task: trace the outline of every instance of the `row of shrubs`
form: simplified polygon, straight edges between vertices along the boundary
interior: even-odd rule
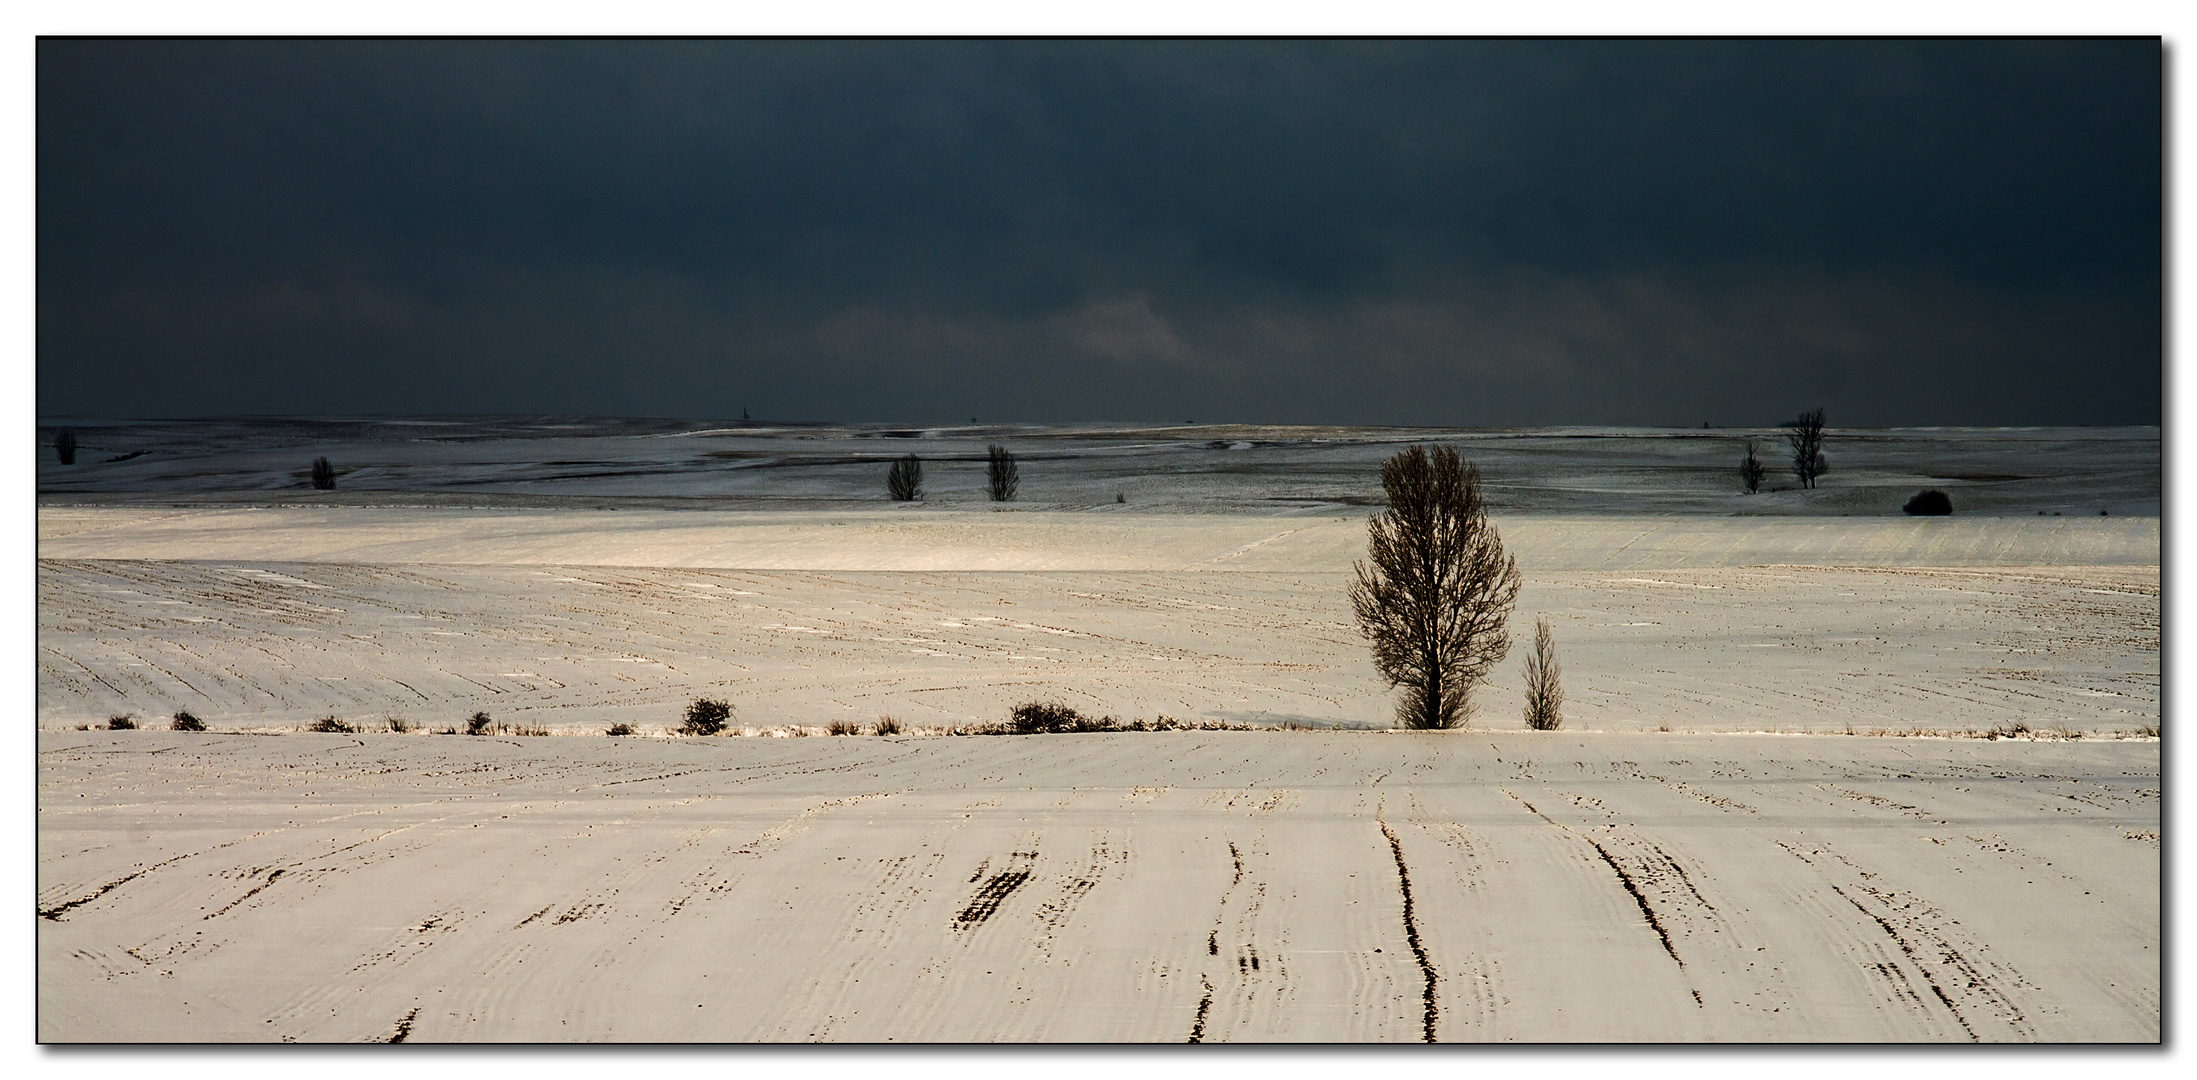
[[[477,736],[486,735],[546,736],[551,732],[539,725],[515,725],[494,721],[486,712],[476,712],[463,723],[462,734]],[[369,729],[364,725],[352,723],[331,715],[309,724],[304,730],[321,733],[357,734]],[[186,710],[178,710],[171,719],[167,730],[182,732],[206,732],[210,730],[202,720]],[[379,730],[402,735],[419,729],[418,725],[398,716],[388,716]],[[142,726],[133,715],[123,714],[110,717],[100,730],[137,730]],[[454,724],[434,730],[431,734],[452,735],[461,733],[461,727]],[[78,730],[94,730],[93,725],[79,725]],[[630,734],[630,728],[624,732],[611,732],[615,734]]]
[[[1267,730],[1260,726],[1213,721],[1183,721],[1162,715],[1151,721],[1085,716],[1063,703],[1031,702],[1015,706],[1006,722],[955,726],[940,730],[949,735],[1019,735],[1098,732],[1132,732],[1190,730]],[[673,735],[703,737],[739,733],[730,727],[734,709],[728,701],[698,697],[686,707],[681,724],[669,730]],[[502,723],[478,711],[461,724],[434,729],[431,734],[546,736],[551,733],[544,727]],[[830,736],[878,735],[887,736],[908,733],[901,723],[891,716],[880,716],[874,724],[864,725],[850,721],[832,721],[824,730]],[[330,715],[307,726],[305,730],[322,733],[357,734],[369,728]],[[210,730],[202,720],[186,710],[177,711],[167,729],[180,732],[206,732]],[[377,730],[401,735],[420,729],[418,724],[390,715]],[[115,715],[100,727],[104,730],[135,730],[143,726],[131,715]],[[603,733],[609,736],[631,736],[639,733],[631,724],[622,722],[610,724]],[[790,731],[806,735],[807,729],[795,727]],[[79,726],[79,730],[93,730],[90,724]]]
[[[959,725],[935,730],[946,735],[1021,735],[1102,732],[1151,732],[1185,730],[1270,730],[1264,727],[1211,720],[1183,721],[1162,715],[1151,721],[1086,716],[1069,706],[1055,702],[1028,702],[1015,706],[1006,722]],[[697,737],[727,734],[732,710],[728,702],[699,698],[688,706],[682,725],[672,733]],[[895,718],[882,715],[875,724],[867,727],[854,721],[832,721],[824,730],[829,736],[894,735],[906,732]],[[808,730],[796,727],[789,732],[805,736]]]
[[[1212,720],[1184,721],[1162,715],[1151,721],[1085,716],[1070,706],[1054,702],[1027,702],[1015,707],[1005,722],[932,729],[933,733],[957,736],[1128,732],[1276,730],[1270,727]],[[1930,735],[1994,740],[2019,738],[2072,740],[2084,738],[2085,732],[2065,727],[2051,731],[2035,730],[2017,721],[1994,728],[1956,731],[1887,729],[1846,734],[1899,735]],[[742,733],[729,727],[733,709],[727,701],[698,698],[687,707],[681,724],[670,734],[702,737]],[[434,729],[433,734],[549,736],[546,727],[497,723],[486,712],[477,712],[461,724]],[[830,736],[888,736],[912,733],[892,716],[880,716],[873,725],[834,720],[823,729]],[[330,715],[306,727],[312,732],[358,734],[367,728]],[[167,728],[181,732],[209,732],[204,722],[188,711],[177,711]],[[112,716],[100,730],[137,730],[142,726],[130,715]],[[418,725],[391,715],[380,729],[400,735],[418,730]],[[632,736],[639,733],[631,724],[618,722],[604,729],[607,736]],[[2158,738],[2158,725],[2146,725],[2128,733],[2140,738]],[[791,736],[807,736],[811,730],[797,726],[784,729]],[[1283,730],[1310,730],[1300,725],[1289,724]],[[93,730],[88,723],[77,730]]]

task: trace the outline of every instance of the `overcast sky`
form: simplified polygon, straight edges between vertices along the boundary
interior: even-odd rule
[[[1765,424],[1821,404],[1836,425],[2159,423],[2161,407],[2162,52],[2158,41],[1818,42],[45,42],[37,46],[38,408],[41,415],[528,412],[902,422],[1132,420],[1404,424]]]

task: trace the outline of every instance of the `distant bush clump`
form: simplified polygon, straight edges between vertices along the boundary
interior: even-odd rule
[[[896,719],[889,715],[880,715],[873,729],[874,734],[881,736],[895,735],[901,733],[902,727]]]
[[[72,429],[64,427],[55,434],[53,446],[61,465],[74,465],[77,448],[77,439]]]
[[[732,715],[732,708],[727,701],[697,698],[685,710],[682,726],[676,730],[679,734],[698,736],[716,736],[724,730]]]
[[[915,454],[910,453],[894,461],[888,472],[887,480],[889,497],[894,501],[916,501],[922,498],[922,472],[920,460]]]
[[[520,725],[513,730],[513,734],[522,737],[546,737],[550,735],[549,729],[539,725]]]
[[[1943,516],[1952,514],[1952,505],[1950,499],[1944,492],[1932,489],[1920,492],[1910,499],[1903,507],[1904,512],[1911,515],[1932,516]]]
[[[618,722],[610,725],[605,732],[606,736],[620,737],[633,735],[636,731],[629,723]]]
[[[471,736],[480,736],[490,734],[494,725],[492,718],[485,712],[477,712],[466,721],[465,734]]]
[[[315,722],[308,730],[320,733],[330,733],[353,734],[357,733],[357,728],[331,715]]]
[[[335,488],[335,475],[332,465],[325,456],[318,456],[313,461],[310,472],[311,486],[317,490],[331,490]]]
[[[400,716],[392,714],[386,717],[385,722],[387,732],[394,734],[405,734],[413,730],[416,726]]]
[[[1010,716],[1010,727],[1015,734],[1043,734],[1077,730],[1091,722],[1067,705],[1053,702],[1027,702],[1014,707]]]
[[[105,729],[117,731],[137,729],[138,725],[132,717],[127,715],[118,715],[110,717]]]
[[[987,448],[988,462],[987,468],[988,494],[991,501],[999,502],[1010,501],[1015,498],[1019,481],[1018,469],[1014,455],[1003,446],[990,443]]]
[[[203,732],[207,730],[205,724],[197,717],[185,710],[179,710],[174,714],[169,730],[180,732]]]
[[[860,725],[852,721],[836,720],[829,723],[827,730],[828,735],[835,736],[852,736],[861,734]]]

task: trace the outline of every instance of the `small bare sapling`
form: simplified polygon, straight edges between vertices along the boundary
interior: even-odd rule
[[[1561,668],[1556,656],[1552,630],[1547,618],[1537,618],[1532,650],[1524,660],[1526,691],[1525,720],[1527,727],[1533,730],[1555,730],[1561,727],[1563,695],[1561,684]]]
[[[1019,481],[1016,459],[1010,451],[998,444],[989,444],[987,448],[988,462],[987,466],[988,492],[991,501],[1000,502],[1010,501],[1015,498]]]
[[[311,486],[316,490],[333,490],[335,486],[335,475],[332,465],[325,456],[317,456],[312,463],[310,472]]]
[[[53,446],[61,465],[74,465],[78,443],[72,428],[63,427],[55,434]]]
[[[1746,452],[1741,465],[1741,476],[1744,492],[1748,494],[1758,493],[1766,474],[1766,467],[1757,454],[1755,445],[1751,440],[1746,447]]]
[[[894,501],[916,501],[922,499],[922,471],[920,459],[911,452],[894,461],[888,472],[887,480],[889,497]]]

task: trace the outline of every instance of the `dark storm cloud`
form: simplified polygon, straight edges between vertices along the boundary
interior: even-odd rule
[[[539,411],[897,420],[1179,419],[1399,423],[1766,423],[1819,403],[1848,423],[2157,423],[2161,401],[2161,54],[2158,42],[624,42],[43,42],[38,63],[39,409],[45,415],[381,411]]]

